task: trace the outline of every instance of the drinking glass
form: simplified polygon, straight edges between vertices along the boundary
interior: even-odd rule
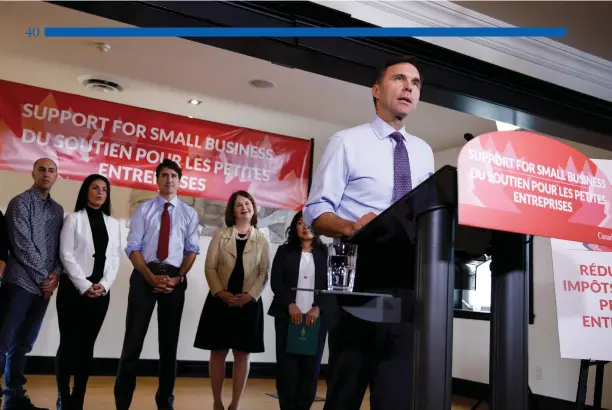
[[[352,292],[354,284],[358,245],[349,243],[333,243],[328,245],[328,290],[337,291]]]

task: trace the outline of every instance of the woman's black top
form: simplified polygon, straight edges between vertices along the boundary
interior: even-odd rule
[[[93,256],[94,258],[94,266],[92,275],[87,279],[94,283],[98,283],[103,278],[106,256],[106,252],[109,240],[103,213],[100,209],[94,209],[87,206],[86,210],[90,224],[93,238],[95,252]]]

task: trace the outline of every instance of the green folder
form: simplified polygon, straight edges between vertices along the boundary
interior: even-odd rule
[[[320,318],[318,318],[313,325],[309,326],[305,324],[306,315],[303,315],[302,322],[300,325],[296,325],[290,321],[288,327],[286,348],[286,352],[292,354],[315,356],[318,354],[318,350],[320,325]]]

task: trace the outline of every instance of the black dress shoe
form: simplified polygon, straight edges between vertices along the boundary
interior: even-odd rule
[[[12,397],[6,401],[6,398],[4,403],[3,410],[49,410],[51,409],[36,407],[31,401],[28,395],[21,397]]]

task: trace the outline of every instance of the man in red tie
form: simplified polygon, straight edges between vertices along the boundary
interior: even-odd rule
[[[158,410],[173,410],[176,359],[180,325],[187,285],[186,275],[192,266],[199,251],[199,223],[197,214],[194,209],[178,199],[177,194],[182,171],[178,164],[165,159],[155,170],[160,195],[140,205],[132,216],[125,250],[134,267],[130,283],[126,323],[126,329],[114,392],[117,410],[129,410],[136,383],[136,369],[154,308],[158,303],[158,340],[160,360],[158,389],[155,398]]]

